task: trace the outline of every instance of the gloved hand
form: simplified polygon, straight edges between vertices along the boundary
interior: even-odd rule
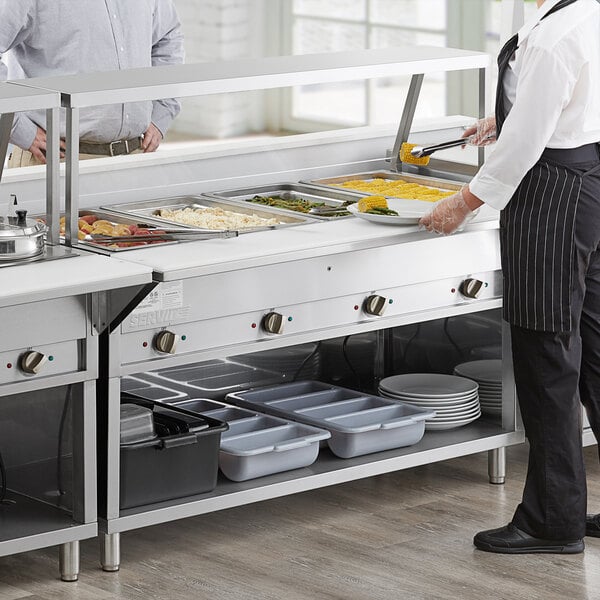
[[[467,143],[470,145],[481,147],[489,145],[496,142],[496,121],[495,116],[489,116],[479,120],[476,124],[469,128],[464,132],[463,137],[470,138]]]
[[[473,217],[477,211],[472,211],[466,203],[463,194],[463,188],[456,193],[437,202],[434,209],[420,219],[419,226],[423,227],[429,231],[444,235],[448,235],[462,228]]]

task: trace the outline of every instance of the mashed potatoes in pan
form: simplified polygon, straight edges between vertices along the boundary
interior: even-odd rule
[[[275,218],[263,218],[253,214],[248,214],[238,213],[221,209],[216,207],[209,207],[200,209],[188,208],[178,210],[162,209],[158,212],[162,218],[175,222],[200,228],[211,229],[225,229],[236,230],[245,228],[278,225],[279,221]]]

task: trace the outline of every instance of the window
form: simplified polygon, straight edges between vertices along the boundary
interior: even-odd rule
[[[290,33],[285,37],[281,53],[301,54],[391,47],[401,45],[428,45],[443,46],[447,45],[446,0],[394,0],[330,0],[324,3],[317,0],[291,0],[284,5],[284,30]],[[287,105],[283,111],[283,126],[287,129],[309,129],[313,125],[328,123],[332,126],[356,126],[394,121],[398,120],[410,77],[371,80],[370,81],[299,87],[287,95]],[[418,116],[445,115],[445,75],[439,74],[425,78],[422,95],[425,101],[419,103]]]
[[[501,0],[392,0],[285,0],[281,5],[283,12],[283,31],[280,54],[300,54],[390,47],[402,45],[422,45],[445,46],[485,51],[495,56],[500,48]],[[340,127],[395,123],[399,120],[410,77],[350,83],[300,87],[284,95],[281,113],[281,128],[294,131],[321,129],[326,125]],[[459,114],[478,116],[478,101],[476,94],[477,75],[473,73],[430,74],[425,77],[416,113],[417,118]],[[488,105],[490,110],[495,92],[496,74],[491,68],[487,91]],[[534,1],[527,0],[525,12],[526,18],[537,9]]]

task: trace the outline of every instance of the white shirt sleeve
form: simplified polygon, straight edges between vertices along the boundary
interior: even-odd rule
[[[562,61],[556,48],[552,51],[534,46],[525,50],[517,84],[515,101],[506,119],[494,149],[478,173],[469,185],[471,192],[487,204],[498,210],[502,210],[506,206],[525,175],[539,159],[555,131],[560,115],[571,99],[577,79],[577,73],[572,73]]]

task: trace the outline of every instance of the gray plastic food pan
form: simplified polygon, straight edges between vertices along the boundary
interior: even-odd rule
[[[425,420],[433,418],[436,412],[407,404],[387,400],[378,396],[362,395],[357,392],[318,382],[299,382],[262,389],[229,394],[226,400],[243,407],[268,413],[329,430],[331,434],[328,444],[332,452],[343,459],[415,444],[422,438],[425,430]],[[322,403],[315,403],[315,397]],[[289,400],[287,407],[285,400]]]
[[[189,397],[186,393],[182,391],[173,390],[155,383],[136,377],[128,376],[121,379],[121,392],[136,397],[148,400],[153,400],[161,402],[170,402]]]
[[[230,429],[222,434],[220,448],[219,465],[224,475],[234,481],[243,481],[263,476],[308,466],[314,462],[318,455],[320,441],[329,438],[331,434],[325,430],[235,407],[225,407],[203,412],[203,414],[228,423]],[[195,412],[200,410],[207,401],[203,400],[188,400],[176,404],[176,406]]]
[[[289,423],[276,427],[272,427],[230,436],[222,442],[219,463],[221,469],[225,476],[235,481],[242,481],[280,472],[308,466],[317,459],[320,440],[330,438],[330,432],[297,423]],[[255,417],[255,423],[259,428],[264,417]]]
[[[186,400],[179,400],[173,404],[179,407],[193,412],[204,413],[219,411],[228,408],[228,405],[217,401],[206,399],[188,399]],[[220,420],[225,421],[225,419],[218,418]]]
[[[286,375],[282,374],[224,360],[219,363],[213,361],[177,368],[164,369],[147,374],[152,381],[159,382],[178,390],[184,391],[189,395],[218,400],[223,400],[228,393],[239,390],[270,385],[283,381]]]

